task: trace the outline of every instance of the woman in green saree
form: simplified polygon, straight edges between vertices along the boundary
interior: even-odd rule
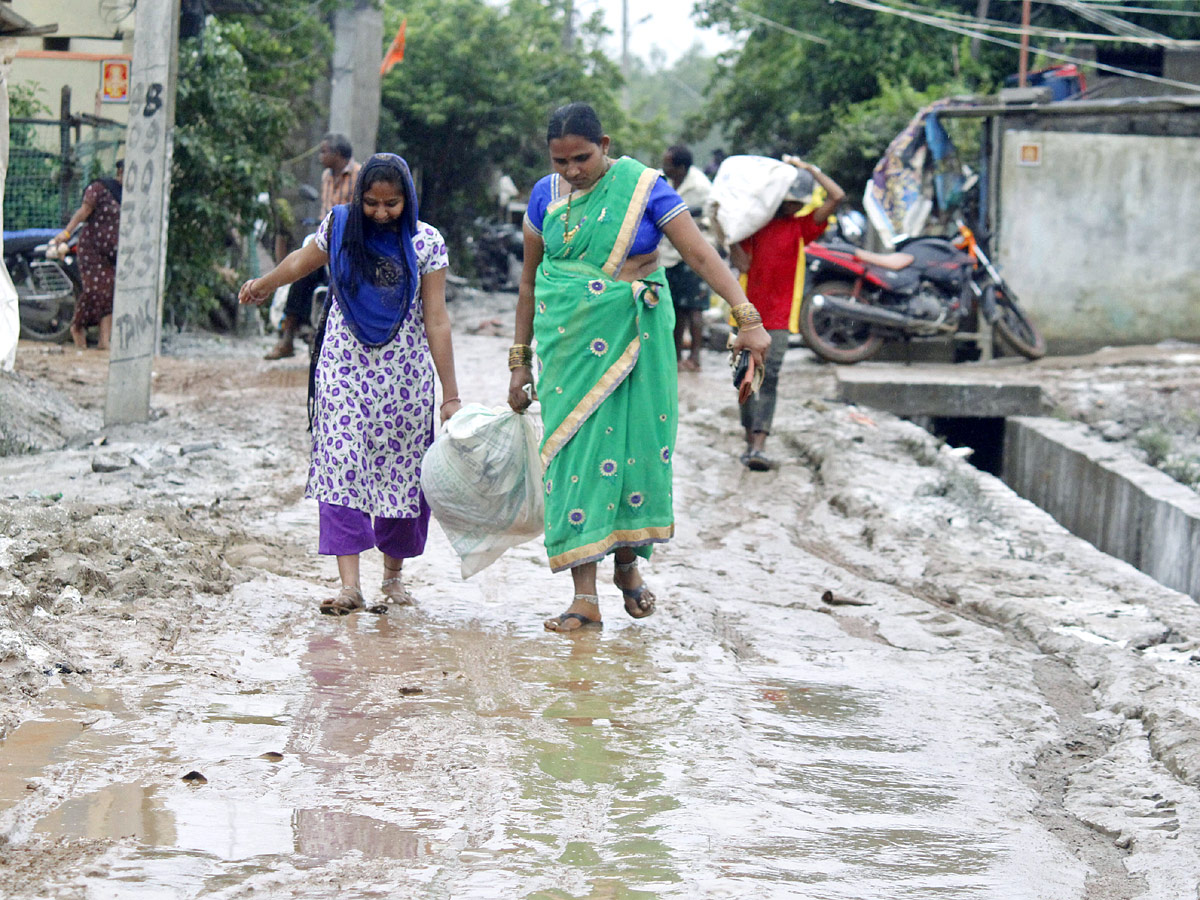
[[[544,622],[547,630],[567,632],[602,621],[596,586],[597,561],[612,552],[615,559],[614,580],[630,616],[643,619],[655,610],[655,598],[637,571],[637,557],[649,558],[652,547],[673,537],[672,466],[677,424],[677,400],[674,310],[655,248],[664,233],[677,248],[684,261],[743,316],[734,349],[748,349],[758,366],[770,342],[732,273],[700,233],[686,207],[658,172],[628,157],[609,159],[609,140],[591,106],[574,102],[552,113],[547,138],[553,173],[539,181],[531,194],[524,230],[524,265],[519,292],[514,345],[510,352],[510,406],[522,412],[534,399],[533,345],[541,365],[536,396],[541,401],[544,430],[545,539],[552,571],[571,570],[575,594],[567,611]]]

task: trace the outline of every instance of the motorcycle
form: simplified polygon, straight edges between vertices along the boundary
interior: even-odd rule
[[[958,238],[918,237],[903,241],[894,253],[872,253],[838,238],[806,245],[810,288],[800,307],[800,331],[808,347],[824,359],[848,365],[877,355],[886,339],[924,339],[950,336],[970,329],[977,315],[990,323],[1005,346],[1030,359],[1039,359],[1047,352],[1044,339],[965,223],[958,221]]]
[[[51,255],[51,242],[57,233],[57,229],[29,229],[4,233],[4,261],[17,292],[21,338],[45,342],[61,342],[68,339],[77,296],[80,285],[75,255],[78,238],[78,230],[67,243],[63,256]]]
[[[513,291],[518,287],[524,250],[523,235],[521,227],[512,223],[477,219],[475,223],[477,233],[468,237],[469,249],[472,255],[478,279],[483,290],[490,292]]]

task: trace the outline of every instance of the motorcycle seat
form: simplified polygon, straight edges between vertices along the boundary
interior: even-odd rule
[[[5,232],[3,243],[5,256],[16,253],[28,253],[34,250],[37,246],[48,243],[58,232],[53,230],[39,229],[32,229],[24,231]]]
[[[892,270],[899,270],[907,267],[915,261],[915,257],[911,254],[902,252],[878,253],[859,248],[854,251],[855,257],[866,264]]]

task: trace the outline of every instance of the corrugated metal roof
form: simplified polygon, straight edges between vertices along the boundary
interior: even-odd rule
[[[1097,115],[1142,112],[1173,112],[1200,111],[1200,93],[1185,95],[1101,99],[1095,100],[1067,100],[1049,103],[1031,104],[1001,104],[988,97],[977,103],[968,103],[938,110],[939,117],[1002,117],[1006,115]]]
[[[11,10],[9,3],[5,0],[0,3],[0,36],[12,37],[45,35],[54,33],[59,29],[57,24],[37,26]]]

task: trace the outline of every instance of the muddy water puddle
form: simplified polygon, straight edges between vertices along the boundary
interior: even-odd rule
[[[441,620],[403,609],[390,616],[307,621],[272,654],[269,640],[198,636],[180,647],[172,672],[86,691],[62,689],[44,719],[23,724],[0,747],[0,820],[13,838],[123,839],[108,872],[129,890],[113,896],[201,896],[262,878],[264,873],[291,871],[288,896],[329,896],[319,885],[330,872],[367,871],[379,896],[626,898],[686,896],[853,898],[995,897],[988,887],[994,852],[989,834],[948,764],[888,718],[889,697],[845,684],[790,679],[783,667],[741,664],[719,649],[674,647],[664,635],[626,626],[565,639],[543,635],[524,622]],[[213,663],[220,646],[228,665]]]

